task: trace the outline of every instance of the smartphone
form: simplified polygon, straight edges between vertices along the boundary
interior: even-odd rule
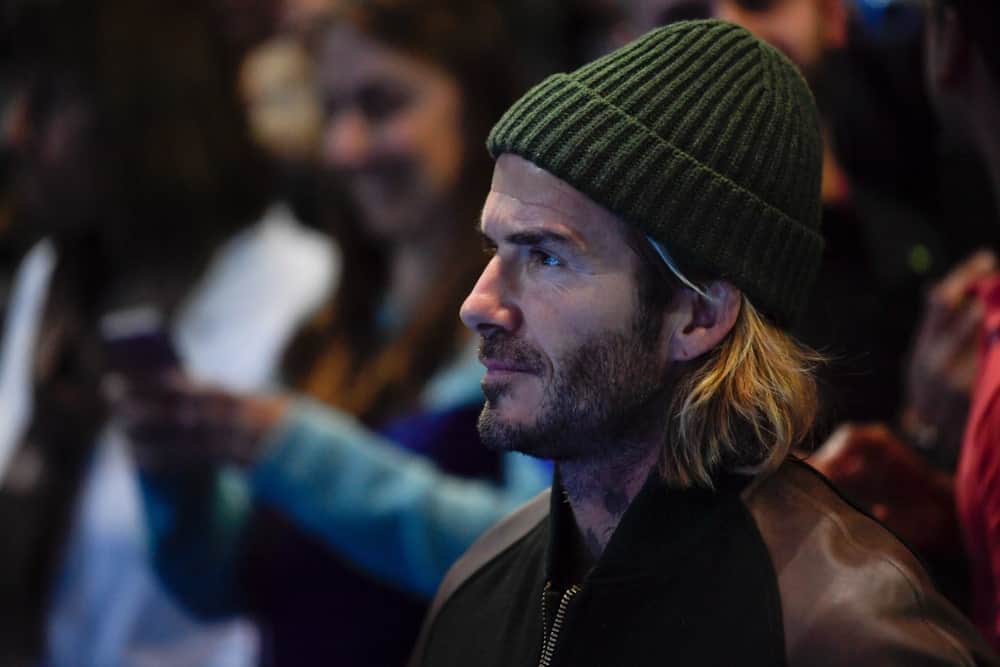
[[[153,374],[180,367],[180,361],[161,312],[157,308],[149,306],[140,306],[109,313],[101,318],[99,325],[108,366],[111,371],[130,374]]]

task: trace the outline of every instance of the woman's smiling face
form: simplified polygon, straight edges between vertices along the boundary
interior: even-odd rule
[[[457,80],[437,65],[381,44],[344,22],[328,30],[319,53],[319,83],[325,111],[325,126],[322,150],[323,163],[342,178],[369,231],[374,237],[402,242],[424,232],[424,227],[453,195],[461,173],[464,148],[462,134],[462,97]]]

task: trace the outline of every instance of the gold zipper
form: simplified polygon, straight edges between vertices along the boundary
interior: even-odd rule
[[[546,612],[545,594],[550,588],[550,583],[547,582],[542,597],[543,635],[543,644],[539,667],[550,667],[555,651],[561,627],[564,621],[569,603],[581,590],[580,585],[572,585],[562,596],[551,629],[546,638],[544,635],[547,621]]]

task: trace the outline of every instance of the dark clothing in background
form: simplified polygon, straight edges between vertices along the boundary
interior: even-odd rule
[[[942,137],[923,86],[922,34],[917,23],[898,31],[873,32],[853,17],[846,49],[827,54],[814,86],[833,153],[846,178],[849,192],[844,202],[825,202],[821,231],[828,242],[812,298],[796,332],[802,341],[829,355],[830,363],[819,371],[822,411],[815,441],[820,444],[840,422],[896,421],[902,407],[904,373],[910,344],[923,309],[925,294],[932,283],[974,250],[997,238],[992,224],[996,215],[984,169],[958,152]]]
[[[824,207],[823,231],[826,242],[823,259],[811,300],[796,332],[800,340],[828,356],[829,360],[818,372],[822,410],[816,438],[819,443],[842,421],[894,421],[902,399],[902,384],[905,360],[911,337],[922,310],[925,276],[914,271],[910,265],[911,254],[938,252],[937,236],[921,216],[895,202],[870,199],[865,207]]]

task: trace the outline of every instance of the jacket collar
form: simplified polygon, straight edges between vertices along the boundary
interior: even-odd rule
[[[699,488],[677,489],[666,485],[654,470],[623,516],[604,552],[585,579],[590,582],[651,577],[661,578],[684,570],[681,566],[691,558],[697,557],[699,546],[705,539],[723,529],[729,513],[725,510],[740,502],[739,494],[752,479],[741,475],[720,475],[713,490]],[[548,581],[559,581],[555,576],[567,561],[577,537],[574,518],[556,470],[550,500],[549,539],[546,551],[546,577]]]

